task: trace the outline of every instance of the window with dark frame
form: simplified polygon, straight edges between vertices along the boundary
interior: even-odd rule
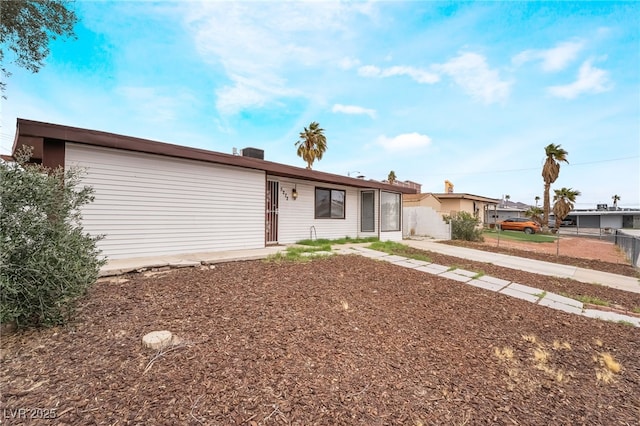
[[[345,219],[345,191],[341,190],[324,188],[315,188],[315,218],[341,219]]]

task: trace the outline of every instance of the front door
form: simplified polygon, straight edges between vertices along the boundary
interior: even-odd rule
[[[265,221],[266,243],[268,244],[278,244],[278,205],[279,185],[279,181],[267,180],[266,203]]]

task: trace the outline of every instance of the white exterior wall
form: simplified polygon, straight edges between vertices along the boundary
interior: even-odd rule
[[[94,187],[96,200],[83,208],[83,227],[91,234],[105,234],[97,246],[111,259],[265,247],[265,173],[261,171],[114,149],[66,143],[66,166],[81,166],[87,170],[82,183]]]
[[[403,234],[406,236],[427,236],[432,238],[450,240],[451,238],[451,232],[450,225],[445,222],[441,214],[429,207],[420,206],[416,207],[403,207]]]
[[[380,240],[383,241],[403,241],[402,230],[399,231],[389,231],[381,232],[380,235]],[[402,222],[402,218],[401,216],[401,220]]]
[[[379,190],[373,190],[375,194],[375,232],[360,232],[360,205],[361,189],[345,186],[321,183],[317,182],[269,176],[268,180],[279,181],[278,243],[289,244],[305,239],[336,239],[348,236],[352,238],[378,236],[380,222],[379,199]],[[345,190],[345,219],[315,219],[315,190],[317,188]],[[402,230],[390,232],[380,232],[380,240],[402,241]],[[294,185],[299,197],[294,201],[291,195]]]
[[[282,244],[288,244],[313,237],[313,239],[332,239],[341,238],[348,236],[353,238],[357,237],[359,210],[359,192],[356,188],[285,178],[269,177],[270,180],[275,180],[280,183],[279,200],[278,235],[278,242]],[[345,190],[345,219],[315,219],[315,187],[331,189]],[[291,193],[295,185],[298,195],[297,201],[292,199]],[[315,228],[315,233],[313,233],[311,226]]]
[[[622,215],[601,215],[600,228],[606,228],[621,229],[623,226],[623,219]]]

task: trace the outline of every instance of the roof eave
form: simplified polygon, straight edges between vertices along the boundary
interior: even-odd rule
[[[13,150],[13,156],[22,145],[29,145],[34,146],[34,159],[42,159],[42,147],[44,139],[54,139],[101,147],[111,148],[207,162],[260,170],[275,176],[294,178],[355,187],[377,189],[406,194],[417,194],[417,189],[397,186],[375,181],[369,181],[272,162],[249,157],[240,156],[161,142],[99,131],[34,121],[18,118],[16,135]]]

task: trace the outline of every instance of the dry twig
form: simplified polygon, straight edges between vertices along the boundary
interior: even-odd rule
[[[155,362],[166,354],[172,351],[186,347],[188,345],[184,342],[182,342],[182,343],[162,349],[158,350],[155,355],[154,355],[146,366],[143,372],[144,375],[152,366]]]

